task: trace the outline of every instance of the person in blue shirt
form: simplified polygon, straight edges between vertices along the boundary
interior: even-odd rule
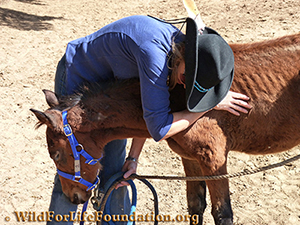
[[[79,91],[81,86],[86,83],[99,82],[115,79],[139,78],[140,82],[143,116],[150,134],[155,141],[162,141],[187,128],[208,111],[212,109],[225,110],[236,115],[247,113],[251,106],[247,103],[248,97],[242,94],[229,91],[233,77],[234,65],[233,53],[228,45],[215,31],[208,29],[200,36],[196,23],[191,19],[187,19],[187,26],[186,35],[173,25],[152,17],[136,15],[124,18],[111,23],[92,34],[68,43],[65,54],[58,65],[55,80],[55,91],[58,96],[68,95]],[[137,166],[137,161],[145,141],[143,138],[133,138],[129,154],[126,160],[126,140],[116,140],[107,144],[104,149],[104,157],[101,161],[104,170],[100,172],[101,187],[114,174],[121,171],[125,171],[124,178],[136,172]],[[59,214],[67,214],[71,211],[76,211],[77,205],[72,203],[63,195],[58,175],[56,176],[49,210]],[[179,112],[170,113],[169,100],[169,89],[177,84],[182,84],[186,87],[187,109]],[[111,198],[111,214],[123,214],[129,212],[129,204],[126,183],[121,183]],[[47,223],[51,225],[57,223],[53,221]],[[68,225],[73,222],[63,222]]]

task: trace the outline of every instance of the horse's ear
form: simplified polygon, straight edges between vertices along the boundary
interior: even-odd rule
[[[57,122],[59,122],[55,119],[55,115],[51,114],[52,113],[42,112],[34,109],[30,109],[35,115],[39,121],[38,125],[37,123],[37,128],[44,124],[48,126],[48,127],[55,128],[57,127]]]
[[[43,91],[45,95],[46,99],[47,102],[50,107],[54,107],[59,105],[59,101],[58,98],[55,93],[49,90],[44,89]]]
[[[51,121],[49,117],[44,113],[40,111],[34,109],[30,109],[35,115],[39,121],[39,123],[40,125],[45,124],[48,126],[49,125],[51,125]]]

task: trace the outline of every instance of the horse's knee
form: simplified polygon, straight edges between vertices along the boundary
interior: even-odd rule
[[[212,213],[216,225],[232,225],[233,223],[233,214],[230,201],[229,186],[229,181],[225,179],[221,179],[223,180],[208,181],[206,182],[209,190],[210,192],[211,201],[212,205]],[[226,160],[225,163],[215,167],[215,171],[203,169],[205,175],[214,175],[225,174],[227,173],[226,164]]]
[[[203,213],[206,207],[206,183],[202,181],[188,181],[187,184],[187,191],[188,205],[190,213],[199,213],[199,212]]]
[[[211,193],[212,197],[212,213],[216,225],[232,225],[233,223],[233,214],[231,206],[230,198],[229,193],[226,192],[230,190],[228,189],[225,184],[223,191],[222,190],[218,190],[213,193]],[[220,185],[219,188],[222,189],[222,186]]]

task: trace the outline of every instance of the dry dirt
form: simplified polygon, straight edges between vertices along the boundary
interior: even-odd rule
[[[186,13],[181,0],[71,0],[0,0],[0,114],[1,118],[0,125],[0,171],[1,175],[0,202],[0,224],[18,225],[14,211],[29,211],[38,213],[47,211],[51,193],[55,171],[55,167],[47,152],[45,138],[45,127],[35,131],[36,118],[28,109],[33,108],[43,110],[47,108],[41,89],[52,89],[56,64],[64,52],[67,43],[72,40],[89,34],[109,23],[123,17],[136,14],[151,15],[166,19],[185,17]],[[230,180],[232,205],[234,212],[234,223],[246,225],[283,225],[300,224],[300,162],[296,162],[275,170]],[[207,25],[217,30],[229,42],[251,42],[269,39],[299,32],[300,28],[300,0],[217,0],[203,1],[195,0],[203,18]],[[156,143],[149,139],[141,156],[138,174],[171,175],[184,175],[179,157],[168,149],[165,143]],[[161,214],[186,215],[187,211],[185,196],[185,183],[180,181],[154,181],[153,184],[158,192]],[[238,172],[245,168],[253,168],[282,160],[299,152],[299,147],[282,154],[263,156],[252,156],[231,152],[228,167],[230,172]],[[138,185],[138,213],[146,214],[152,211],[152,197],[145,187]],[[208,204],[204,224],[214,224],[210,213],[210,204]],[[186,221],[178,224],[188,224]],[[39,222],[27,223],[34,224]]]

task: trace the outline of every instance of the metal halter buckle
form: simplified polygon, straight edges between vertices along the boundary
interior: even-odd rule
[[[71,126],[69,124],[65,124],[63,128],[65,136],[69,137],[70,136],[73,134]]]
[[[94,195],[91,199],[92,205],[93,203],[93,207],[95,210],[99,210],[102,202],[105,195],[104,191],[100,190],[97,188],[95,188]]]

